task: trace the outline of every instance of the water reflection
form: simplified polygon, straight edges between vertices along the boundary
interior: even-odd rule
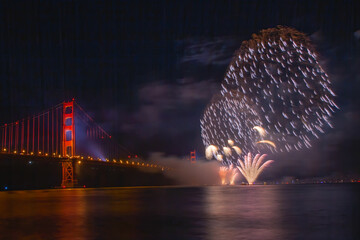
[[[74,239],[79,240],[88,239],[92,235],[91,230],[87,228],[86,220],[87,218],[87,209],[86,192],[79,190],[63,190],[61,194],[56,203],[54,203],[55,206],[54,213],[55,211],[57,216],[55,238],[58,239]]]
[[[280,211],[277,191],[269,187],[261,186],[248,186],[244,187],[236,186],[228,186],[230,187],[212,188],[208,188],[206,192],[207,196],[206,201],[208,213],[208,218],[207,231],[208,239],[222,239],[226,237],[236,238],[241,237],[248,239],[281,239],[285,237],[284,232],[280,223]]]
[[[188,187],[122,188],[92,189],[52,190],[0,192],[0,239],[141,239],[327,239],[356,239],[360,211],[358,206],[360,185],[336,185],[262,186],[238,186]]]

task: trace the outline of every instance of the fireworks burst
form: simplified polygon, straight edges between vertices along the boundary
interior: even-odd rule
[[[231,164],[231,169],[229,183],[230,185],[234,185],[235,183],[236,177],[237,179],[238,173],[237,168],[233,166],[235,165]]]
[[[228,168],[223,166],[224,167],[220,167],[219,170],[219,175],[221,180],[221,184],[224,185],[226,184],[226,180],[228,172]]]
[[[260,154],[257,154],[253,159],[250,152],[248,155],[244,157],[244,162],[239,159],[238,161],[239,165],[237,167],[242,174],[246,179],[250,185],[254,183],[260,174],[267,166],[273,162],[273,160],[270,160],[266,161],[263,165],[262,163],[266,156],[266,154],[264,154],[260,156]]]
[[[273,151],[277,150],[282,151],[298,150],[304,147],[311,147],[310,140],[314,137],[318,138],[319,133],[323,133],[326,126],[332,127],[329,119],[338,107],[334,102],[334,96],[328,76],[318,62],[318,57],[307,36],[303,33],[291,28],[278,26],[280,27],[263,30],[258,34],[254,34],[249,41],[244,41],[229,66],[224,78],[221,93],[224,97],[228,95],[242,99],[244,95],[251,99],[256,107],[262,126],[269,134],[268,139],[276,143],[277,148],[269,148]],[[218,116],[214,121],[221,120]],[[207,145],[207,140],[203,141]]]
[[[233,162],[236,162],[237,157],[231,152],[234,151],[239,155],[243,151],[249,152],[255,148],[259,134],[257,131],[251,130],[255,126],[261,125],[260,118],[254,109],[250,107],[250,100],[245,97],[241,98],[232,97],[226,93],[225,96],[217,95],[214,96],[212,101],[205,110],[203,118],[201,120],[201,134],[205,146],[216,146],[216,153],[225,156],[225,160],[228,166]],[[206,156],[211,156],[210,152],[213,152],[215,148],[211,147],[207,152]]]
[[[223,166],[219,168],[219,175],[221,180],[221,184],[224,185],[228,184],[230,185],[234,185],[235,183],[235,181],[238,175],[237,169],[235,168],[233,164],[232,164],[228,167]]]

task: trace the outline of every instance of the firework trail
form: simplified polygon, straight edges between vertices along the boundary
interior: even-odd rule
[[[234,185],[235,183],[236,177],[237,179],[238,173],[237,168],[233,166],[235,165],[231,164],[230,167],[231,173],[230,171],[230,176],[229,183],[230,185]]]
[[[335,93],[331,90],[331,85],[328,76],[318,62],[318,57],[307,36],[303,33],[291,28],[278,26],[279,27],[263,30],[258,34],[253,34],[252,39],[243,42],[229,66],[222,83],[221,95],[225,96],[230,95],[241,99],[245,96],[253,101],[263,126],[269,134],[268,139],[274,142],[278,148],[269,148],[273,151],[277,150],[281,152],[295,150],[311,146],[311,139],[320,135],[327,126],[333,127],[329,119],[338,107],[334,102]],[[220,119],[214,117],[213,122]]]
[[[238,165],[237,167],[242,174],[246,179],[250,185],[254,183],[255,182],[257,178],[266,167],[274,161],[270,160],[266,161],[263,165],[262,163],[266,156],[266,154],[264,154],[260,156],[260,154],[257,154],[253,159],[250,152],[248,155],[244,157],[244,161],[238,160],[239,167]]]

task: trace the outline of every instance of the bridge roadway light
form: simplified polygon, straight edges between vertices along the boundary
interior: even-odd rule
[[[78,164],[81,164],[81,161],[79,159]]]
[[[8,149],[4,148],[3,151],[6,151]]]

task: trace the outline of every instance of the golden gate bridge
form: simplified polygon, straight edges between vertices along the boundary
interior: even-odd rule
[[[73,98],[71,101],[64,102],[50,108],[42,112],[11,123],[0,125],[1,147],[1,155],[9,154],[27,158],[37,158],[60,161],[62,168],[62,176],[61,187],[72,187],[76,181],[74,177],[74,167],[75,163],[90,162],[97,162],[101,164],[106,164],[110,167],[116,165],[127,167],[152,168],[161,171],[170,169],[159,164],[146,162],[136,155],[130,152],[124,147],[112,139],[111,135],[95,122]]]

